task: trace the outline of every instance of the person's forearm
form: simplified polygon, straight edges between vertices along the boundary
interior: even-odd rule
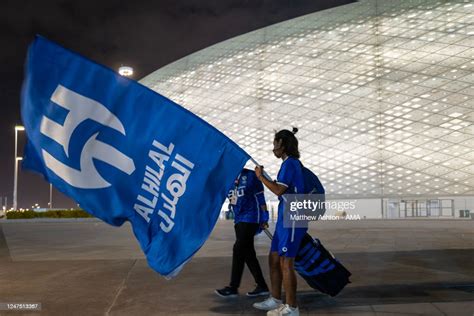
[[[260,179],[265,186],[274,194],[279,196],[283,194],[286,188],[282,188],[282,186],[275,182],[268,179],[264,176],[262,175],[260,178]]]

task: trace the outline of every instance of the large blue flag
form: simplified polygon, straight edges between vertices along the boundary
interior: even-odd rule
[[[180,269],[206,241],[216,222],[227,193],[249,157],[247,153],[216,129],[187,110],[144,86],[38,36],[29,48],[22,94],[22,117],[28,138],[22,166],[40,173],[58,189],[79,203],[82,208],[111,225],[119,226],[129,220],[151,267],[164,276],[174,276]]]

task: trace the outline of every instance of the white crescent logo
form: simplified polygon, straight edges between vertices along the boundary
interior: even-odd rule
[[[120,120],[103,105],[96,101],[81,95],[60,85],[58,85],[51,97],[51,101],[64,108],[69,111],[62,125],[43,115],[40,129],[41,133],[55,141],[62,146],[67,157],[69,157],[69,144],[72,134],[79,124],[88,119],[90,119],[98,123],[116,130],[125,136],[125,130]],[[59,177],[72,186],[84,189],[92,189],[105,188],[111,186],[98,172],[93,163],[93,158],[103,161],[129,175],[136,169],[133,160],[112,146],[96,139],[98,132],[89,138],[82,149],[80,157],[80,170],[75,169],[61,162],[44,149],[42,149],[43,158],[47,167]]]

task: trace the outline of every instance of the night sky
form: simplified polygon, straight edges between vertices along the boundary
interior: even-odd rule
[[[353,2],[349,0],[274,0],[157,0],[133,1],[89,0],[2,0],[0,6],[0,64],[2,68],[0,80],[0,92],[2,113],[0,117],[0,197],[8,197],[8,209],[12,205],[14,148],[14,125],[21,124],[20,113],[20,91],[23,78],[23,67],[28,44],[33,40],[35,34],[40,34],[99,63],[115,69],[122,65],[132,66],[135,72],[134,79],[138,80],[161,67],[203,48],[241,34],[292,18],[331,7]],[[27,171],[20,171],[18,189],[18,206],[25,208],[37,203],[46,208],[49,199],[49,186],[40,176]],[[54,190],[53,207],[72,207],[76,204]],[[19,155],[21,155],[25,141],[25,133],[19,133]]]

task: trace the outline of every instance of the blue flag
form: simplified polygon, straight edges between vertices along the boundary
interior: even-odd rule
[[[28,138],[22,166],[40,173],[58,189],[76,201],[86,211],[112,225],[120,226],[128,219],[151,267],[164,276],[174,276],[204,243],[213,229],[228,191],[249,157],[247,153],[219,131],[187,110],[135,81],[123,77],[110,70],[38,36],[29,48],[22,94],[22,118]]]

